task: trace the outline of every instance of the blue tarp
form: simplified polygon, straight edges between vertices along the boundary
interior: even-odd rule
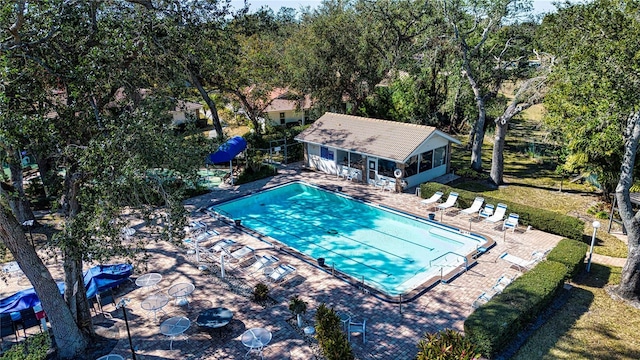
[[[207,155],[207,162],[212,163],[210,164],[226,163],[230,161],[247,147],[247,143],[245,139],[239,136],[235,136],[220,146],[218,150],[214,153]]]
[[[92,298],[98,293],[121,284],[129,278],[133,271],[133,266],[129,264],[119,264],[115,265],[104,265],[94,267],[84,273],[84,281],[87,292],[87,298]],[[0,313],[6,313],[17,312],[24,309],[28,309],[41,303],[33,287],[18,292],[10,296],[0,300]],[[64,292],[65,286],[63,282],[57,283],[61,294]]]

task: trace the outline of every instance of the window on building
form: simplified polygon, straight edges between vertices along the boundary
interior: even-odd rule
[[[326,147],[321,147],[321,158],[327,160],[334,160],[334,152],[328,148]]]
[[[436,167],[441,166],[446,164],[446,145],[445,147],[441,147],[434,150],[434,157],[433,155],[434,161],[434,167]]]
[[[389,177],[394,177],[394,171],[396,168],[396,163],[393,161],[381,159],[379,159],[378,162],[378,174],[381,175]]]
[[[405,163],[404,174],[405,177],[413,176],[413,175],[417,174],[418,170],[418,155],[411,157],[408,162]]]
[[[420,155],[419,170],[419,172],[423,172],[432,169],[433,165],[433,151],[431,150]]]
[[[286,123],[285,113],[283,112],[282,111],[279,115],[280,119],[280,124],[283,125]]]
[[[308,110],[304,110],[304,119],[305,123],[309,121],[310,119],[310,111]]]

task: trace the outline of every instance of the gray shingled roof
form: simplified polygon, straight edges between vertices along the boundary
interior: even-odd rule
[[[406,161],[412,153],[428,138],[435,133],[457,143],[458,141],[434,127],[354,116],[327,112],[313,123],[310,127],[298,135],[295,139],[302,142],[308,142],[360,153],[372,155],[400,162]]]

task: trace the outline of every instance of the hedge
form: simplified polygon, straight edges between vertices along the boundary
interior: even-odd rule
[[[533,269],[517,279],[500,294],[496,295],[487,303],[475,310],[466,320],[464,324],[465,333],[478,347],[484,356],[490,356],[502,349],[532,320],[537,317],[539,313],[549,305],[563,285],[567,272],[567,267],[563,264],[553,261],[544,260]]]
[[[567,275],[566,279],[570,279],[574,277],[585,269],[585,260],[587,251],[589,247],[586,243],[568,239],[562,239],[556,246],[547,256],[547,260],[562,263],[567,267]]]
[[[542,209],[536,208],[502,199],[490,197],[464,190],[453,188],[444,184],[430,182],[421,184],[420,189],[421,196],[425,198],[437,191],[441,191],[445,193],[455,192],[459,193],[458,202],[460,208],[465,208],[469,207],[477,196],[484,197],[486,203],[494,204],[501,203],[507,204],[507,213],[516,213],[520,216],[519,221],[520,226],[531,226],[539,230],[547,232],[579,241],[582,240],[585,226],[583,221],[574,217]]]

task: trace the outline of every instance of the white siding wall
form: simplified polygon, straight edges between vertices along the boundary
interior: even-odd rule
[[[308,166],[322,172],[329,174],[337,174],[338,170],[335,159],[337,152],[335,148],[328,148],[328,151],[333,154],[333,160],[326,159],[321,157],[321,150],[319,145],[308,144],[308,152],[309,162]]]
[[[272,125],[276,126],[281,125],[280,120],[280,113],[283,112],[285,113],[285,123],[298,123],[301,119],[304,123],[304,111],[287,110],[289,111],[275,111],[267,112],[267,117]]]
[[[407,178],[404,179],[408,184],[409,187],[416,186],[424,182],[426,182],[443,175],[446,174],[447,166],[446,163],[442,165]],[[435,134],[427,141],[424,142],[410,155],[413,156],[448,145],[449,141],[441,136]]]

